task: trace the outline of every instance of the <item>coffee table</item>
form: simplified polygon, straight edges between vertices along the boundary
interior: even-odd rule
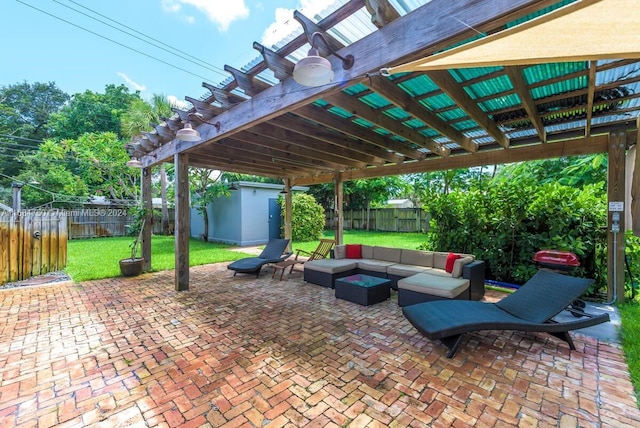
[[[377,303],[382,302],[390,297],[390,285],[391,281],[387,279],[361,274],[353,275],[341,278],[335,280],[335,297],[355,303],[367,306]]]

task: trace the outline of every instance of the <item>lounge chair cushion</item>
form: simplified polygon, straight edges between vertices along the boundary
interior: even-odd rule
[[[465,279],[441,277],[423,273],[420,273],[415,275],[398,280],[398,289],[403,289],[431,295],[449,299],[453,299],[469,288],[469,280]]]
[[[237,260],[228,265],[228,269],[236,271],[240,273],[251,273],[255,272],[259,269],[265,264],[268,263],[265,259],[257,257],[253,257],[249,258],[245,258]]]

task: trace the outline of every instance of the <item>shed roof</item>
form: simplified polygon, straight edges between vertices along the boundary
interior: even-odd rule
[[[635,143],[640,92],[640,59],[628,58],[434,70],[381,75],[380,70],[416,60],[497,33],[570,4],[608,2],[614,5],[628,0],[432,0],[340,0],[334,8],[314,21],[296,12],[294,17],[301,25],[300,31],[272,48],[253,44],[263,57],[241,70],[225,66],[233,78],[219,85],[202,83],[210,92],[205,97],[184,97],[195,106],[191,111],[176,111],[176,116],[157,126],[155,131],[136,139],[129,149],[147,166],[171,159],[174,154],[189,153],[189,165],[291,180],[292,184],[306,185],[331,181],[338,175],[345,180],[607,151],[608,132],[619,131],[628,133],[627,144]],[[339,54],[355,56],[354,67],[343,71],[340,60],[320,45],[320,52],[330,60],[336,73],[335,81],[323,87],[303,87],[291,78],[295,62],[306,54],[312,32],[321,31]],[[189,118],[202,136],[201,142],[176,141],[175,134]],[[207,123],[193,122],[193,111],[202,114]],[[623,33],[635,30],[627,27],[608,28],[611,32]],[[639,16],[640,7],[618,12]]]

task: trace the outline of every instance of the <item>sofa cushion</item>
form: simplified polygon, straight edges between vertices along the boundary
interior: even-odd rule
[[[419,273],[425,273],[430,271],[431,269],[430,267],[414,265],[406,264],[394,264],[387,267],[387,274],[401,277],[405,277],[413,275]]]
[[[362,259],[358,261],[357,265],[358,269],[368,270],[375,272],[381,272],[386,273],[388,267],[394,265],[395,263],[387,261],[371,259]]]
[[[369,245],[362,245],[362,258],[365,259],[375,259],[374,254],[374,247]]]
[[[346,247],[346,258],[351,259],[358,259],[362,258],[362,245],[360,244],[347,244]]]
[[[446,261],[449,253],[447,252],[434,252],[434,258],[433,267],[437,269],[445,270],[446,265]]]
[[[334,258],[337,259],[345,259],[346,257],[346,245],[342,244],[340,245],[336,245],[334,248]]]
[[[331,274],[343,272],[357,268],[358,260],[354,259],[322,259],[316,260],[308,261],[304,263],[304,269],[311,269],[316,271],[323,272]]]
[[[429,267],[433,267],[433,252],[429,251],[412,250],[406,249],[402,249],[400,263],[404,265],[411,265]]]
[[[402,289],[414,291],[420,293],[446,298],[453,299],[469,288],[469,280],[458,278],[450,278],[436,276],[426,273],[420,273],[403,279],[398,281],[398,289]]]
[[[465,265],[474,261],[474,257],[470,256],[466,256],[458,259],[454,262],[451,274],[452,277],[455,278],[461,277],[463,274],[463,268]]]
[[[378,260],[387,261],[395,263],[399,263],[400,261],[402,250],[399,248],[395,248],[375,246],[373,249],[373,259]]]

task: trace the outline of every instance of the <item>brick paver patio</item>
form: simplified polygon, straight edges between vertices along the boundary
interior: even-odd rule
[[[605,427],[640,426],[640,415],[620,346],[574,333],[577,351],[569,352],[567,345],[547,335],[512,332],[484,332],[468,336],[453,360],[445,358],[445,347],[420,336],[402,316],[393,292],[391,300],[367,308],[334,298],[332,290],[304,283],[297,271],[285,281],[272,280],[269,270],[258,279],[248,275],[233,276],[222,264],[191,268],[191,291],[178,293],[173,290],[174,272],[153,273],[130,279],[117,278],[83,283],[12,289],[0,292],[0,426],[126,427],[178,426],[245,427],[375,427],[434,426]]]

